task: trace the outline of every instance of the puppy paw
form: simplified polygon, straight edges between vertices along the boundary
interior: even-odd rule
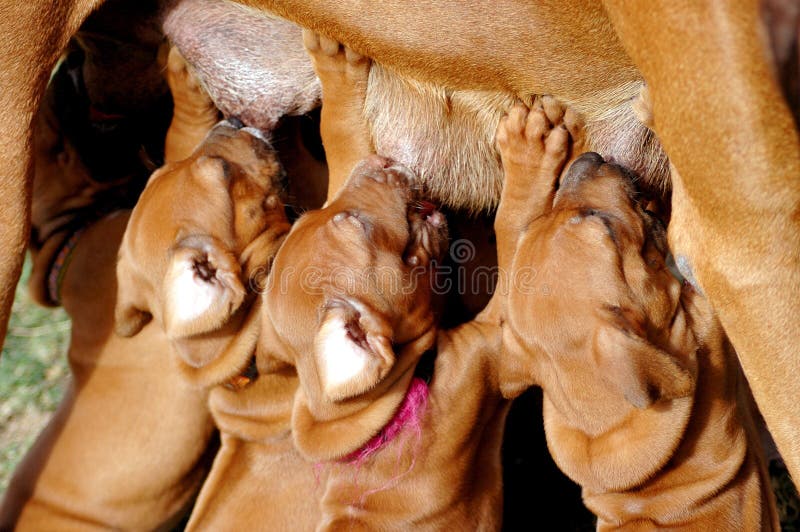
[[[173,46],[170,50],[167,61],[166,76],[174,101],[174,113],[187,113],[192,115],[209,117],[210,121],[217,122],[217,109],[199,81],[190,70],[185,60],[177,48]]]
[[[316,71],[322,82],[324,91],[326,87],[336,83],[357,84],[366,84],[371,62],[368,58],[359,54],[335,40],[304,28],[303,35],[304,44],[315,66]]]
[[[551,184],[556,181],[566,159],[569,145],[569,132],[564,124],[553,125],[543,106],[542,99],[537,98],[530,109],[522,103],[517,103],[501,121],[496,135],[497,143],[507,180],[529,181],[533,178],[537,180],[548,180]],[[562,117],[558,117],[559,123]]]
[[[546,100],[548,105],[546,109],[541,98],[537,98],[530,109],[521,102],[515,104],[501,120],[496,135],[496,142],[503,166],[504,184],[495,224],[498,241],[498,260],[504,263],[512,257],[516,241],[531,222],[550,210],[555,192],[556,184],[567,158],[569,146],[569,132],[563,121],[565,112],[551,100]]]
[[[569,160],[574,158],[588,150],[586,138],[584,130],[584,121],[582,116],[570,107],[566,107],[554,97],[549,95],[543,95],[540,99],[542,107],[548,120],[554,127],[561,126],[565,127],[569,133]]]
[[[193,75],[183,57],[176,47],[172,47],[168,56],[166,70],[166,76],[173,98],[173,117],[167,135],[165,143],[165,158],[167,162],[175,162],[189,157],[194,150],[218,120],[218,110],[195,76]]]
[[[328,195],[329,200],[340,191],[358,161],[374,152],[370,131],[363,114],[371,61],[336,41],[308,30],[304,30],[303,37],[305,46],[311,58],[322,87],[323,104],[321,114],[321,134],[324,146],[329,170]]]

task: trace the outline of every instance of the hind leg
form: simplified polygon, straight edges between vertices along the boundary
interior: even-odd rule
[[[184,59],[176,47],[171,47],[167,62],[166,76],[173,98],[174,105],[172,121],[168,130],[165,143],[165,159],[167,163],[183,160],[190,156],[195,149],[218,120],[219,115],[216,107],[189,69]]]
[[[338,42],[304,29],[304,43],[311,57],[322,85],[323,101],[321,116],[321,134],[329,169],[328,201],[340,190],[358,161],[374,152],[371,139],[363,113],[366,90],[371,62],[368,58],[360,55],[345,47]]]

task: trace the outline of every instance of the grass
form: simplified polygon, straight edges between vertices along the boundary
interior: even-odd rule
[[[70,334],[70,320],[62,308],[49,309],[36,305],[28,295],[27,282],[30,272],[30,261],[26,261],[22,277],[17,288],[8,331],[0,360],[0,493],[4,492],[14,469],[59,404],[69,378],[69,370],[66,356]]]

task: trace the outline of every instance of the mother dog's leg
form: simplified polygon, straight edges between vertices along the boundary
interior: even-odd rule
[[[606,0],[607,9],[626,49],[646,78],[652,97],[654,127],[680,175],[673,174],[673,214],[669,236],[676,256],[686,258],[699,284],[708,295],[736,349],[756,399],[796,484],[800,483],[800,405],[798,321],[800,313],[800,147],[795,123],[779,89],[770,56],[768,36],[759,16],[759,1],[724,2],[685,0],[648,1],[636,6],[622,0]]]
[[[0,178],[0,266],[0,346],[5,334],[16,283],[19,276],[29,233],[30,200],[32,169],[31,145],[32,141],[32,121],[52,69],[60,53],[86,16],[99,4],[102,0],[64,0],[57,2],[31,0],[23,2],[3,2],[0,8],[0,80],[0,123],[4,124],[0,138],[0,167],[4,173]]]

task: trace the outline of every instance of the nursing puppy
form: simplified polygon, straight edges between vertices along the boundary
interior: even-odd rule
[[[312,463],[305,460],[294,446],[291,429],[291,415],[294,396],[298,387],[297,373],[290,366],[279,367],[257,356],[251,367],[225,385],[215,387],[210,393],[209,404],[215,424],[220,429],[221,445],[193,509],[187,530],[253,529],[276,530],[313,530],[320,518],[319,502],[325,475],[316,471]]]
[[[419,180],[403,166],[374,155],[362,159],[371,149],[369,135],[363,126],[364,84],[370,68],[369,61],[336,42],[306,31],[303,38],[323,87],[322,137],[330,170],[328,206],[305,215],[296,224],[276,258],[264,302],[259,358],[266,365],[295,365],[301,385],[295,401],[291,427],[298,449],[324,473],[320,529],[400,529],[412,525],[419,528],[468,527],[498,528],[502,506],[499,448],[506,409],[490,362],[499,347],[499,326],[477,323],[437,335],[439,297],[447,285],[436,287],[436,266],[446,244],[444,217],[413,191]],[[429,383],[417,376],[429,373],[428,364],[419,362],[437,341],[439,351]]]
[[[266,142],[258,130],[241,127],[241,123],[233,119],[216,124],[188,159],[165,165],[153,174],[133,212],[120,249],[117,272],[119,284],[115,318],[117,332],[125,337],[135,335],[153,317],[173,342],[183,374],[197,385],[213,385],[244,369],[254,349],[258,330],[257,312],[249,312],[254,298],[249,283],[274,254],[289,226],[279,194],[282,169],[275,150]]]
[[[445,218],[411,190],[415,178],[406,168],[374,155],[357,165],[343,189],[322,210],[310,212],[298,220],[275,259],[270,286],[265,294],[259,356],[296,366],[300,381],[292,418],[292,429],[298,450],[328,474],[321,500],[322,517],[318,530],[366,530],[499,528],[502,509],[500,447],[507,403],[501,398],[493,361],[499,348],[499,326],[474,322],[437,335],[436,268],[446,244]],[[431,379],[426,383],[423,354],[436,351]]]
[[[567,130],[552,126],[540,105],[530,111],[518,104],[498,130],[498,143],[505,169],[506,187],[501,205],[506,217],[518,220],[517,233],[497,231],[513,280],[527,274],[527,284],[509,292],[506,304],[500,377],[505,395],[512,398],[532,384],[544,389],[544,419],[549,448],[562,470],[582,486],[585,504],[598,516],[598,529],[670,527],[705,529],[717,526],[742,530],[779,530],[775,507],[750,414],[746,388],[733,351],[704,297],[674,278],[665,264],[666,246],[663,226],[637,203],[634,188],[626,171],[591,152],[580,157],[556,184],[566,156]]]
[[[298,385],[292,370],[258,377],[250,363],[257,337],[260,301],[253,294],[267,272],[269,261],[290,227],[278,196],[283,172],[276,153],[255,129],[244,128],[235,120],[215,125],[218,112],[174,48],[170,56],[170,75],[181,80],[183,90],[174,94],[177,109],[167,139],[167,165],[153,176],[133,214],[121,255],[120,271],[122,307],[118,306],[119,326],[125,333],[134,332],[151,308],[157,323],[144,328],[164,329],[177,354],[179,373],[193,384],[210,387],[209,409],[223,441],[194,507],[187,529],[260,528],[281,530],[311,528],[318,520],[318,505],[314,495],[317,480],[313,470],[294,449],[289,428],[292,399]],[[320,175],[304,146],[297,139],[283,138],[284,156],[298,187],[315,188]],[[285,127],[281,134],[291,133],[291,127]],[[265,98],[276,96],[267,90]]]
[[[155,324],[145,326],[135,338],[122,338],[113,333],[113,315],[117,288],[116,271],[117,251],[142,181],[137,181],[143,168],[131,165],[113,169],[117,179],[90,171],[69,133],[81,125],[65,124],[72,112],[61,89],[70,66],[66,65],[56,75],[37,118],[32,250],[34,257],[30,288],[37,300],[48,305],[62,304],[73,322],[68,356],[72,378],[59,408],[15,472],[0,509],[0,530],[64,530],[96,528],[136,530],[169,529],[186,513],[211,463],[213,424],[207,408],[207,392],[185,383],[170,358],[170,341]],[[172,137],[166,144],[167,157],[181,157],[175,145],[198,140],[192,124],[181,120],[193,112],[193,89],[187,86],[179,56],[170,56],[167,72],[175,103]],[[110,143],[116,151],[132,150],[132,146]]]

